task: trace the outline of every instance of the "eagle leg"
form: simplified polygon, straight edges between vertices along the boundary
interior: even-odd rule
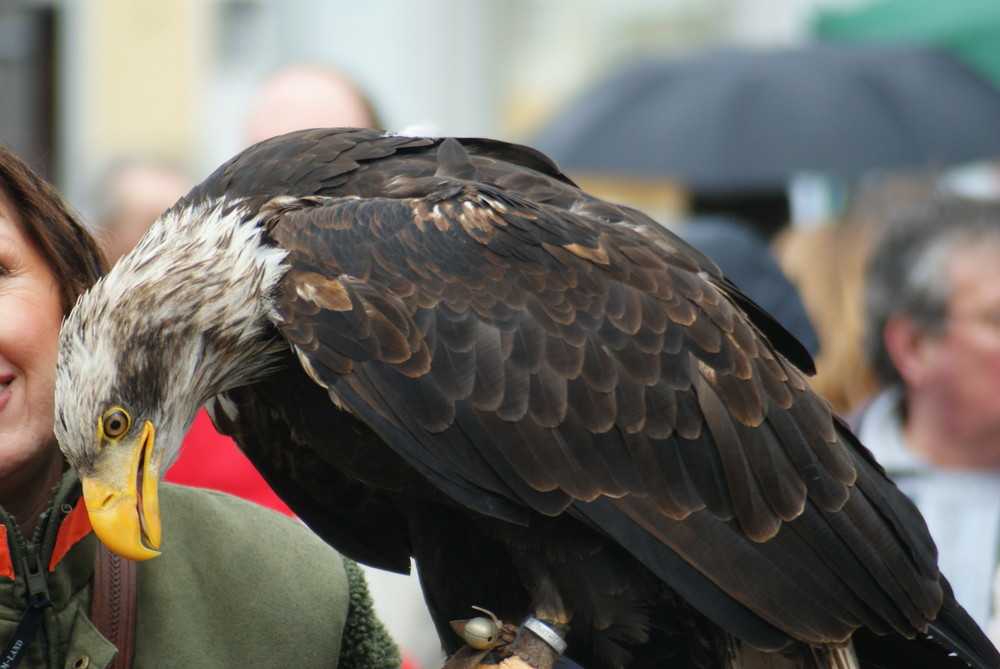
[[[544,621],[529,615],[522,623],[514,640],[510,647],[510,651],[533,669],[550,669],[558,658],[565,652],[567,645],[563,638],[568,630],[568,626],[563,623]]]

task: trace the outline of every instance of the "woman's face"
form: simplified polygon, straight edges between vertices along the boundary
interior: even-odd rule
[[[47,492],[58,451],[53,434],[53,415],[54,377],[57,355],[59,326],[63,315],[59,288],[47,263],[24,234],[19,220],[7,200],[0,194],[0,500],[33,481],[39,481]]]

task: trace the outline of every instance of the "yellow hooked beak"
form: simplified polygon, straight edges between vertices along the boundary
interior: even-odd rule
[[[82,478],[83,493],[91,524],[98,538],[112,551],[126,558],[137,561],[147,560],[160,554],[159,550],[162,532],[158,501],[157,472],[151,461],[154,439],[154,429],[152,423],[146,421],[133,449],[126,453],[127,462],[123,463],[125,471],[123,476],[116,476],[117,482],[110,484],[98,479],[86,477]]]

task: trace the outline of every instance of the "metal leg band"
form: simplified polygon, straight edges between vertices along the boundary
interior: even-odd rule
[[[541,639],[553,649],[557,655],[562,655],[565,651],[567,647],[567,643],[547,624],[533,616],[529,616],[523,621],[521,626],[529,630]]]

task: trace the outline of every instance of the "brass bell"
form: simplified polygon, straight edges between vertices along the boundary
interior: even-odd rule
[[[462,633],[463,640],[471,647],[478,650],[484,650],[489,649],[498,638],[500,630],[499,626],[492,620],[480,616],[468,620]]]

